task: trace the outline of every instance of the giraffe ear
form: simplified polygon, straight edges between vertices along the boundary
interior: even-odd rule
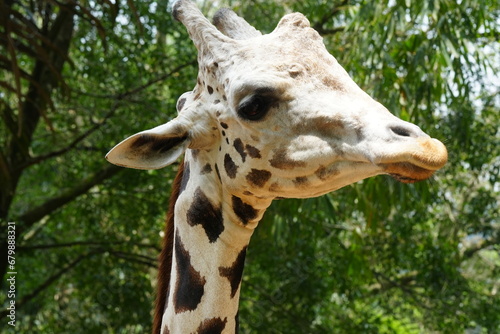
[[[141,169],[157,169],[162,168],[174,162],[179,156],[183,154],[190,143],[190,141],[187,129],[175,119],[167,123],[149,130],[143,131],[129,137],[118,144],[107,153],[106,159],[110,162],[116,165],[130,168]]]

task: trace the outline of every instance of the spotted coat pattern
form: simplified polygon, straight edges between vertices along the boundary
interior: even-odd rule
[[[199,72],[195,89],[182,95],[177,102],[178,117],[165,124],[129,137],[108,153],[107,159],[117,165],[143,169],[156,169],[172,164],[185,152],[185,158],[176,180],[166,227],[165,242],[161,257],[154,334],[163,333],[236,333],[238,326],[238,303],[245,259],[251,235],[272,200],[278,198],[303,198],[319,196],[373,175],[388,174],[403,182],[413,182],[428,178],[447,161],[447,152],[443,144],[429,137],[414,125],[399,120],[360,89],[326,49],[321,38],[302,14],[285,15],[271,34],[263,35],[230,10],[222,10],[215,14],[213,26],[189,0],[178,0],[173,7],[173,16],[185,25],[198,51]]]

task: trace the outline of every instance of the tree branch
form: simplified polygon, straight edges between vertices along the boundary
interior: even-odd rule
[[[342,32],[345,30],[345,26],[341,26],[331,29],[324,29],[321,27],[320,27],[316,29],[320,35],[324,36],[327,35],[333,35],[337,33]]]
[[[194,60],[187,63],[179,65],[169,72],[159,76],[156,78],[151,80],[146,83],[135,88],[118,95],[117,98],[122,99],[127,96],[128,96],[132,95],[153,85],[158,82],[162,81],[186,67],[191,66],[197,64],[197,60]]]
[[[409,291],[409,287],[413,286],[418,273],[416,272],[411,272],[392,279],[381,273],[374,270],[372,272],[378,283],[371,286],[369,290],[371,294],[375,294],[382,293],[389,290],[393,288],[399,288],[406,292]]]
[[[125,260],[130,261],[136,262],[153,268],[156,269],[158,268],[157,261],[157,259],[142,255],[118,251],[108,250],[108,252],[112,255]]]
[[[22,246],[18,246],[17,250],[21,251],[38,250],[42,249],[63,248],[67,247],[88,246],[95,246],[118,245],[130,245],[147,248],[151,248],[161,252],[161,248],[156,245],[152,244],[140,243],[133,243],[125,241],[77,241],[71,242],[54,244],[36,245]]]
[[[8,181],[10,177],[10,171],[8,165],[7,160],[5,156],[1,150],[0,153],[0,182],[1,180],[3,185],[7,184]]]
[[[422,298],[422,295],[415,291],[415,287],[414,283],[418,273],[416,272],[411,272],[396,278],[396,280],[392,279],[380,272],[372,270],[374,276],[381,286],[370,289],[370,294],[375,294],[379,293],[384,292],[393,288],[398,288],[405,294],[410,297],[413,301],[421,307],[427,310],[431,310],[432,308],[424,303],[419,297]],[[382,279],[385,281],[383,283]]]
[[[343,8],[348,5],[349,1],[350,0],[343,0],[341,3],[332,8],[332,10],[324,15],[318,23],[314,24],[314,29],[318,31],[321,35],[325,35],[334,34],[345,30],[345,27],[341,27],[330,29],[324,29],[323,27],[325,24],[339,13],[340,13]]]
[[[55,197],[48,200],[44,203],[32,209],[18,217],[18,221],[23,222],[19,234],[21,234],[23,229],[29,228],[29,227],[42,218],[50,214],[66,204],[72,201],[79,196],[85,193],[94,186],[99,184],[118,173],[123,168],[113,165],[107,165],[107,166],[98,171],[72,188]]]
[[[116,95],[104,95],[98,97],[113,98],[117,100],[109,113],[104,118],[102,121],[96,124],[76,138],[71,143],[65,147],[55,151],[32,158],[17,166],[18,170],[22,170],[31,166],[52,158],[62,155],[68,152],[103,125],[113,116],[117,109],[120,101],[131,95],[135,94],[151,86],[160,81],[164,80],[173,74],[178,72],[182,69],[191,65],[193,65],[197,62],[192,61],[178,66],[171,71],[155,78],[144,84],[132,89]],[[82,94],[87,94],[85,93],[79,92]]]
[[[494,238],[486,239],[482,242],[471,247],[466,249],[463,254],[463,258],[466,259],[470,258],[473,256],[478,252],[487,248],[500,244],[500,234],[499,234]]]
[[[197,64],[197,61],[191,61],[180,65],[176,67],[167,73],[165,73],[139,86],[118,94],[99,94],[91,93],[80,91],[75,90],[75,92],[81,95],[97,98],[122,100],[147,88],[157,83],[166,79],[176,73],[180,71],[184,68]]]
[[[16,304],[16,309],[19,309],[46,289],[55,282],[63,275],[75,267],[84,260],[96,255],[108,252],[112,255],[126,260],[131,261],[157,269],[156,259],[148,257],[143,255],[110,250],[103,248],[99,248],[79,256],[60,270],[48,278],[41,284],[31,292],[23,296]],[[2,310],[0,313],[0,320],[9,314],[9,310]]]
[[[17,167],[21,170],[44,161],[64,154],[76,147],[76,145],[83,141],[83,140],[89,136],[103,125],[113,116],[115,112],[118,107],[118,104],[115,104],[112,109],[104,118],[101,122],[95,124],[89,129],[76,138],[67,146],[58,150],[45,154],[32,158],[26,161],[22,164]]]
[[[102,249],[100,250],[96,250],[79,256],[60,270],[46,280],[40,285],[31,292],[21,298],[16,304],[16,309],[19,309],[25,304],[34,298],[62,276],[64,274],[68,272],[82,261],[93,256],[104,252]],[[0,313],[0,319],[6,317],[9,311],[7,310],[2,310]]]

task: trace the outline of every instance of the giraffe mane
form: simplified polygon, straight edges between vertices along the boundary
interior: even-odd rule
[[[157,290],[155,304],[155,308],[152,334],[160,334],[161,330],[162,316],[164,311],[168,293],[171,276],[172,259],[174,238],[174,208],[180,192],[180,188],[184,172],[184,163],[182,160],[179,165],[178,171],[173,183],[171,195],[170,197],[163,239],[162,250],[159,256],[159,267],[157,281]]]

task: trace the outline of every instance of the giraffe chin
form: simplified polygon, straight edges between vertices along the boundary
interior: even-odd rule
[[[395,179],[403,183],[413,183],[425,180],[429,178],[434,174],[435,170],[431,170],[423,168],[407,162],[401,163],[395,163],[391,164],[383,165],[385,172],[391,176]]]

